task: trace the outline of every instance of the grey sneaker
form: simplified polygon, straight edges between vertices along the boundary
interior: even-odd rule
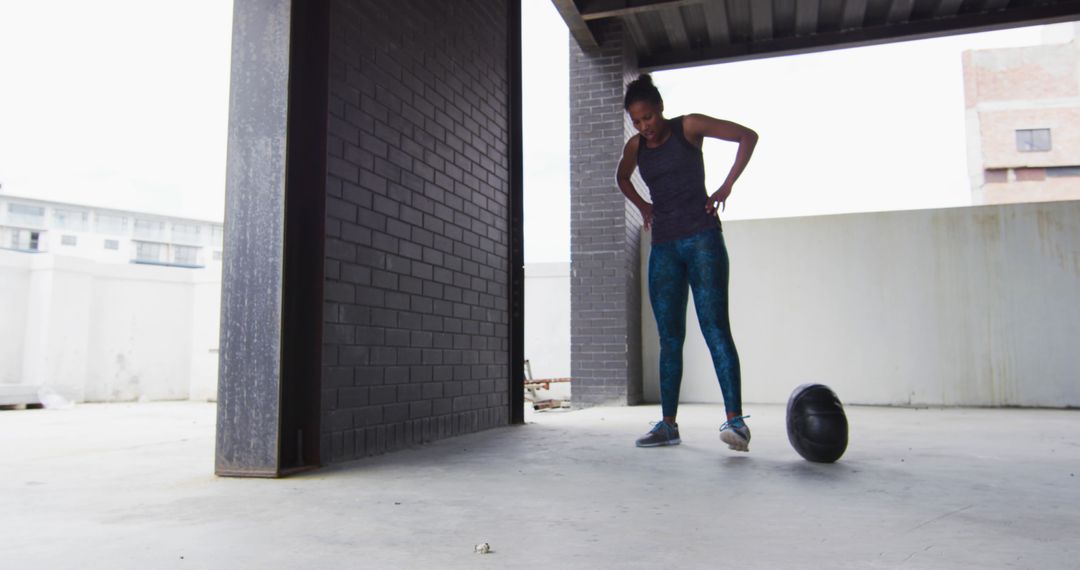
[[[669,445],[677,445],[681,443],[677,424],[673,425],[667,423],[661,420],[655,423],[653,428],[650,432],[639,438],[636,442],[637,447],[651,447]]]
[[[751,416],[738,416],[722,424],[720,431],[720,439],[729,446],[730,449],[737,451],[748,452],[748,446],[751,438],[750,431],[743,420]]]

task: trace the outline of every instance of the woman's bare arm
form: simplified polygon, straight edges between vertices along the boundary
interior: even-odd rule
[[[705,137],[715,138],[732,142],[737,142],[739,146],[734,162],[725,180],[718,190],[711,196],[706,205],[706,209],[710,214],[714,213],[718,204],[725,204],[732,191],[734,183],[746,168],[758,140],[758,136],[756,132],[740,124],[699,114],[690,114],[685,117],[683,125],[685,136],[700,147]]]
[[[645,201],[635,188],[631,180],[633,173],[637,166],[636,160],[641,137],[636,135],[628,141],[624,147],[623,155],[619,163],[616,174],[617,185],[626,198],[632,202],[640,211],[643,219],[645,229],[650,230],[652,222],[652,204]]]

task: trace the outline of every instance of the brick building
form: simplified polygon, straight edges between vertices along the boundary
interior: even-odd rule
[[[1080,39],[1076,38],[1080,25],[1072,24],[1073,38],[1069,42],[1028,47],[967,51],[963,58],[968,141],[969,170],[974,204],[990,204],[1080,199],[1080,131],[1076,127],[1080,122]]]

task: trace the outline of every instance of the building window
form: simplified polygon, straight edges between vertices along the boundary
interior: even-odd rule
[[[127,229],[127,217],[121,216],[97,213],[96,218],[96,228],[99,233],[118,235],[122,235],[126,233]]]
[[[148,240],[165,240],[165,222],[156,220],[136,219],[134,223],[134,234],[136,238]]]
[[[76,231],[88,231],[89,213],[84,211],[60,208],[53,208],[53,220],[58,228]]]
[[[77,237],[73,235],[61,235],[61,244],[65,246],[77,246]]]
[[[187,223],[174,223],[172,226],[172,241],[181,243],[196,244],[200,243],[200,239],[201,229],[199,225]]]
[[[1047,177],[1076,177],[1080,176],[1080,166],[1069,166],[1065,167],[1049,167],[1045,169]]]
[[[984,177],[985,183],[1002,183],[1007,182],[1008,174],[1008,169],[986,169],[984,172]]]
[[[1051,150],[1051,138],[1050,129],[1020,129],[1016,131],[1016,138],[1017,150],[1021,152],[1046,152]]]
[[[135,261],[145,263],[163,263],[166,261],[165,256],[165,244],[149,242],[136,241]]]
[[[195,268],[199,267],[199,247],[143,241],[135,241],[135,257],[132,261],[136,263],[180,266]]]
[[[221,244],[223,241],[223,226],[215,225],[211,225],[211,239],[213,244]]]
[[[119,241],[114,239],[104,239],[104,248],[108,250],[119,250]]]
[[[1043,168],[1016,168],[1014,171],[1015,180],[1019,182],[1040,181],[1044,181],[1046,178],[1046,170]]]
[[[35,252],[40,251],[40,238],[41,232],[19,228],[8,228],[0,227],[0,247],[8,247],[12,249],[23,251],[31,251]]]
[[[189,246],[173,245],[173,263],[180,265],[186,265],[193,266],[198,264],[198,252],[199,248]]]
[[[36,227],[44,227],[45,216],[44,215],[45,211],[44,207],[13,203],[8,204],[8,222],[13,225],[20,225]]]

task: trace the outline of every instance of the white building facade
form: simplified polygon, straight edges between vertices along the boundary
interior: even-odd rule
[[[221,273],[222,223],[0,195],[0,405],[35,403],[46,393],[74,402],[193,399],[206,401],[216,398]]]
[[[0,194],[0,248],[31,253],[50,253],[93,260],[102,263],[131,263],[167,265],[191,268],[220,267],[224,227],[218,222],[171,217],[153,214],[85,206]]]

